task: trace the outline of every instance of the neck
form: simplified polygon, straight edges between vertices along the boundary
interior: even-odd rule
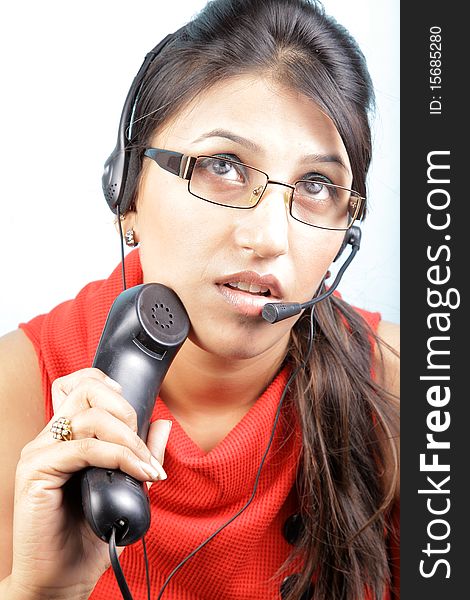
[[[246,412],[271,382],[281,367],[287,349],[288,337],[278,345],[255,357],[244,359],[231,359],[213,355],[197,346],[189,338],[178,353],[165,378],[160,393],[161,398],[176,417],[189,418],[201,415],[218,417],[228,412],[233,414]]]

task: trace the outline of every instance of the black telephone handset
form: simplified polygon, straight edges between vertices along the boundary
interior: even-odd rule
[[[172,290],[161,284],[151,283],[133,287],[121,293],[112,304],[96,353],[93,364],[122,386],[122,395],[135,408],[137,415],[139,437],[146,441],[150,420],[159,390],[170,365],[189,333],[190,323],[185,309],[179,298]],[[117,546],[126,546],[139,540],[150,527],[150,503],[146,485],[119,470],[91,467],[81,472],[81,484],[82,502],[85,517],[98,537],[108,542],[114,526]]]

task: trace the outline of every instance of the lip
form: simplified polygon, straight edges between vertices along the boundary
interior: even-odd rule
[[[283,290],[281,285],[277,278],[270,274],[264,276],[252,271],[244,271],[223,277],[217,284],[218,291],[226,302],[230,304],[238,313],[248,316],[259,316],[265,304],[272,302],[277,302],[281,300],[283,296]],[[270,291],[270,296],[265,296],[259,295],[228,287],[226,284],[239,282],[240,281],[258,285],[262,287],[268,287]]]

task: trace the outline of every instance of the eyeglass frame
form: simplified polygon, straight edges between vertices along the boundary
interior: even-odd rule
[[[252,169],[262,174],[266,177],[266,183],[255,204],[248,206],[234,206],[216,202],[200,196],[191,191],[190,186],[191,179],[197,160],[201,158],[206,158],[215,159],[218,155],[198,155],[197,157],[169,150],[157,148],[145,148],[144,155],[155,162],[163,169],[183,179],[188,181],[188,192],[195,197],[207,202],[220,206],[242,210],[255,208],[261,200],[266,190],[268,184],[282,185],[291,189],[289,200],[289,213],[294,220],[309,226],[332,231],[348,231],[357,220],[361,220],[364,214],[366,198],[362,196],[354,190],[338,185],[327,182],[323,182],[325,185],[351,192],[358,201],[355,211],[348,226],[343,228],[327,227],[306,222],[301,220],[292,214],[292,208],[294,193],[297,184],[301,182],[310,182],[313,180],[299,180],[291,184],[270,179],[268,174],[261,170],[241,162],[230,159],[226,159],[228,162]]]

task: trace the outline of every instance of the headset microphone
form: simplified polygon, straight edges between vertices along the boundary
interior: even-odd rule
[[[300,313],[303,309],[308,308],[323,300],[334,292],[338,285],[345,271],[360,248],[361,234],[361,229],[356,226],[352,226],[348,231],[342,246],[338,254],[335,259],[336,260],[345,246],[350,244],[352,247],[350,254],[340,269],[333,283],[326,292],[306,302],[302,303],[293,302],[287,303],[268,303],[263,307],[262,316],[266,321],[273,324]]]

